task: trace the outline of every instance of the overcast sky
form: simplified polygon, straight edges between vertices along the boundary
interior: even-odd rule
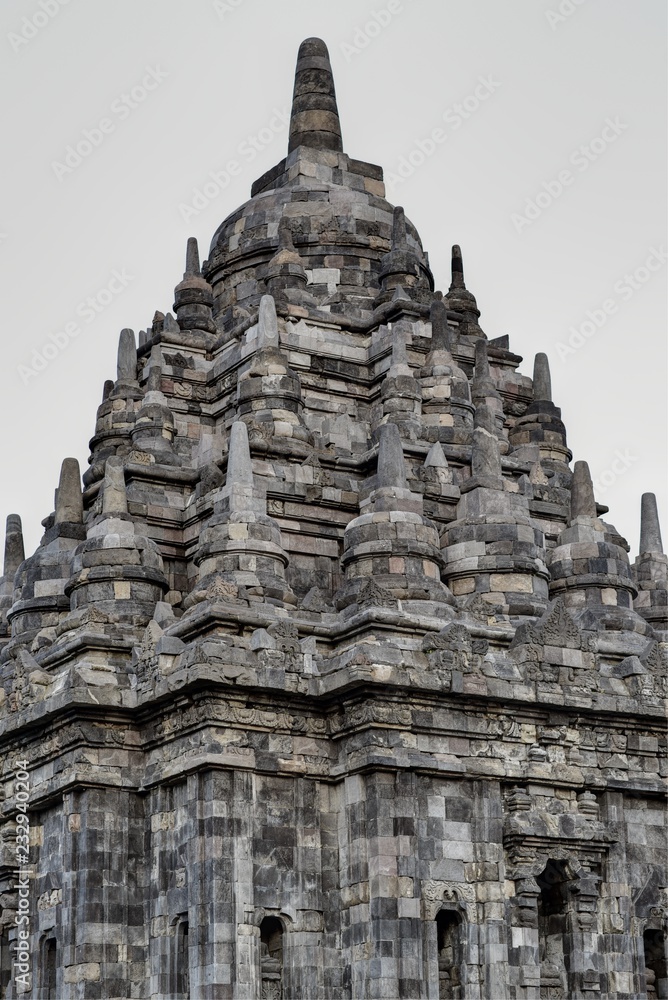
[[[333,66],[346,153],[385,167],[389,200],[403,206],[421,234],[439,288],[448,288],[450,245],[461,243],[468,287],[477,295],[483,329],[491,339],[507,333],[527,375],[539,350],[551,356],[554,400],[561,407],[574,457],[590,462],[599,500],[612,508],[608,516],[636,550],[641,492],[655,491],[668,535],[666,484],[666,0],[326,0],[3,0],[0,10],[0,64],[4,154],[0,230],[3,359],[0,404],[5,435],[0,515],[21,513],[29,551],[40,541],[40,520],[51,511],[62,457],[76,455],[84,471],[104,379],[113,378],[119,330],[146,328],[155,309],[171,309],[189,235],[198,236],[203,259],[218,223],[249,197],[251,182],[284,156],[296,53],[301,39],[318,34],[328,43]]]

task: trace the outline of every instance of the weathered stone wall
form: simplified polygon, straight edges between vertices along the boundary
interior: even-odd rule
[[[205,770],[141,796],[112,788],[67,793],[61,803],[42,812],[35,830],[40,847],[35,883],[36,916],[40,941],[55,938],[60,952],[59,997],[135,996],[168,999],[183,985],[178,929],[186,922],[192,996],[258,997],[262,974],[261,923],[274,915],[283,925],[282,983],[285,997],[439,997],[438,917],[450,913],[457,928],[457,965],[450,977],[465,998],[533,998],[549,973],[539,899],[541,878],[547,863],[564,887],[564,925],[560,946],[566,961],[562,996],[588,995],[587,989],[612,999],[645,996],[643,929],[661,925],[661,874],[667,843],[663,802],[609,790],[598,796],[538,779],[517,786],[486,775],[457,776],[452,763],[446,776],[383,767],[328,782],[300,775]],[[268,737],[279,745],[265,757],[265,768],[289,754],[287,737]],[[40,981],[42,950],[35,958],[35,982]]]

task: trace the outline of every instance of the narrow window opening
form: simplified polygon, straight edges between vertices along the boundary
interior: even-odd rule
[[[176,993],[179,1000],[189,1000],[190,994],[189,959],[189,924],[187,920],[180,920],[177,926],[176,933]]]
[[[283,994],[283,927],[281,921],[275,917],[265,917],[260,926],[261,994],[262,1000],[282,1000]]]
[[[59,1000],[57,993],[57,958],[56,941],[52,938],[48,938],[44,944],[44,996],[45,1000]]]
[[[566,968],[564,944],[567,927],[567,915],[564,888],[565,879],[562,862],[550,860],[542,874],[536,879],[541,892],[538,898],[538,926],[541,994],[544,990],[548,996],[566,997]]]
[[[449,910],[441,910],[436,916],[438,951],[439,993],[439,1000],[464,1000],[463,987],[461,971],[462,959],[461,932],[461,921],[456,912]]]
[[[666,958],[665,938],[663,932],[657,929],[647,929],[643,935],[646,987],[646,993],[648,1000],[666,1000],[668,996],[668,976]]]

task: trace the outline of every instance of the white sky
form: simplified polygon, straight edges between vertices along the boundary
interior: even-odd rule
[[[3,337],[0,407],[5,434],[0,518],[17,511],[23,518],[28,551],[39,543],[41,519],[51,511],[62,457],[77,456],[84,471],[103,381],[114,377],[118,331],[147,327],[155,309],[171,310],[174,285],[182,278],[186,237],[197,235],[203,259],[218,223],[249,197],[251,182],[285,155],[288,134],[275,116],[290,107],[297,46],[305,36],[324,37],[332,57],[346,153],[384,166],[387,178],[437,128],[445,138],[388,196],[417,224],[439,288],[448,289],[450,244],[461,243],[468,287],[476,294],[487,336],[510,335],[510,348],[525,358],[521,370],[531,375],[534,352],[546,351],[551,358],[554,400],[561,407],[575,459],[588,459],[610,521],[637,547],[640,493],[655,491],[668,535],[666,484],[666,3],[657,0],[336,0],[47,0],[3,0],[0,10],[0,92],[4,145],[0,232]],[[180,208],[231,159],[241,165],[227,186],[186,221]],[[68,173],[53,166],[105,117],[111,124],[90,154]],[[37,374],[22,379],[20,372],[70,322],[80,332]],[[107,287],[114,271],[132,276],[94,320],[81,304]],[[604,322],[570,354],[560,348],[587,319],[589,310]],[[154,89],[132,108],[122,102],[150,70]],[[542,190],[542,207],[531,225],[513,221]],[[569,181],[557,197],[554,182],[564,170]],[[648,260],[655,269],[626,280]],[[248,139],[259,136],[255,154]]]

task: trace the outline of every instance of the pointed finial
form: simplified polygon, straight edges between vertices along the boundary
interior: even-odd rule
[[[3,576],[6,578],[13,578],[18,568],[25,559],[21,517],[17,514],[9,514],[6,520],[6,529],[4,555],[4,565]]]
[[[147,392],[157,392],[161,391],[162,361],[162,357],[159,345],[154,345],[151,350],[150,359],[150,365],[146,388]]]
[[[393,210],[392,241],[392,250],[405,249],[407,241],[405,213],[402,206],[396,206]]]
[[[575,461],[571,490],[571,520],[581,516],[596,518],[597,514],[592,480],[588,464],[584,461]]]
[[[294,240],[290,220],[287,216],[282,216],[278,228],[278,246],[279,250],[295,251]]]
[[[647,553],[663,553],[663,550],[656,495],[652,493],[643,493],[641,501],[640,554]]]
[[[489,379],[491,378],[486,340],[481,338],[475,341],[475,347],[474,376],[476,380]]]
[[[475,297],[466,287],[464,279],[463,261],[460,247],[456,244],[452,249],[452,281],[446,298],[447,306],[456,312],[463,314],[463,319],[459,327],[459,334],[474,337],[485,337],[479,325],[478,320],[480,314]]]
[[[278,325],[275,301],[272,295],[266,294],[261,297],[258,314],[258,349],[268,347],[275,348],[279,348],[279,342]]]
[[[466,287],[464,277],[463,261],[461,249],[459,245],[453,245],[451,259],[451,284],[450,289]]]
[[[151,336],[154,336],[162,331],[165,318],[164,314],[160,311],[156,310],[153,317],[150,328],[151,332]]]
[[[476,407],[474,417],[474,424],[471,473],[473,478],[482,480],[494,488],[502,489],[503,485],[499,442],[496,434],[494,413],[484,402]]]
[[[405,335],[397,324],[392,331],[392,347],[390,368],[388,372],[389,376],[395,378],[401,375],[412,376],[412,371],[408,363]]]
[[[343,151],[341,132],[332,71],[327,46],[320,38],[308,38],[300,46],[297,59],[290,127],[288,154],[301,145],[323,150]]]
[[[162,332],[176,333],[180,333],[180,328],[171,312],[169,312],[163,317]]]
[[[230,433],[226,479],[226,487],[237,486],[253,488],[253,475],[249,444],[247,425],[242,421],[235,421],[232,425]]]
[[[186,265],[184,274],[184,278],[192,276],[201,276],[198,243],[196,237],[189,237],[187,241],[186,260]]]
[[[308,278],[299,254],[294,245],[291,223],[289,217],[282,216],[278,230],[278,246],[276,252],[269,262],[265,278],[266,285],[270,293],[283,302],[290,297],[295,289],[299,289],[302,293],[308,295],[305,291],[308,282]]]
[[[386,423],[379,428],[379,444],[377,474],[377,488],[392,487],[403,489],[408,489],[402,444],[399,429],[395,423]]]
[[[65,458],[62,464],[58,488],[56,494],[55,517],[55,524],[74,523],[79,524],[83,523],[83,502],[79,464],[75,458]]]
[[[431,446],[424,463],[425,467],[443,468],[448,469],[448,463],[440,441],[435,441]]]
[[[134,331],[125,327],[120,333],[117,360],[117,381],[122,383],[135,382],[137,378],[137,354]]]
[[[551,378],[550,373],[549,362],[547,354],[541,352],[536,354],[534,362],[533,377],[533,396],[535,401],[552,401]]]
[[[432,329],[431,348],[431,352],[440,350],[450,352],[451,348],[451,344],[450,329],[447,322],[447,311],[441,295],[440,298],[435,298],[430,307],[430,318]]]
[[[405,248],[407,239],[405,213],[403,207],[397,205],[393,210],[392,237],[392,249],[395,250]]]
[[[178,331],[201,331],[207,333],[214,333],[216,329],[212,314],[213,300],[213,290],[201,273],[197,240],[193,236],[187,239],[186,268],[182,279],[175,288],[173,308],[176,315],[176,323],[172,324],[169,314],[162,321],[162,333],[174,334]]]
[[[128,507],[123,464],[121,459],[115,456],[111,456],[106,461],[102,503],[102,513],[108,515],[128,512]]]

